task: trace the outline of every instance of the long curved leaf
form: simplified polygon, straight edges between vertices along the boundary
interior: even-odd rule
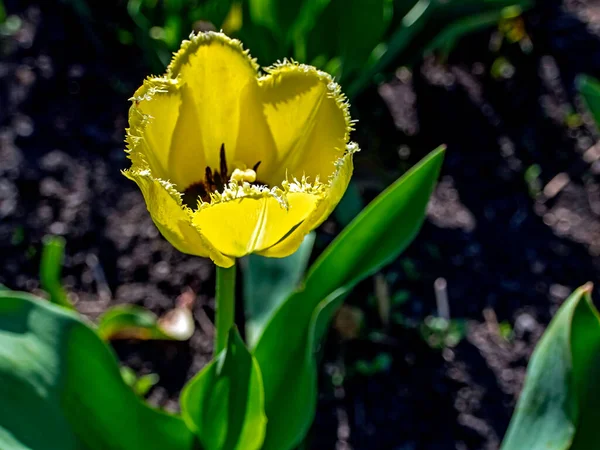
[[[270,402],[266,406],[266,410],[269,421],[263,450],[278,450],[290,448],[301,442],[310,427],[314,417],[318,393],[317,384],[317,363],[315,354],[334,314],[342,303],[347,293],[347,289],[340,289],[331,294],[317,306],[310,320],[308,336],[301,347],[295,353],[294,370],[287,373],[285,383],[278,383],[278,392],[273,394]]]
[[[340,287],[357,283],[392,261],[409,245],[416,236],[424,220],[426,207],[437,180],[443,159],[445,147],[440,147],[431,153],[381,194],[347,227],[340,234],[316,261],[309,271],[306,282],[306,289],[312,297],[322,299]]]
[[[269,419],[265,447],[281,450],[292,448],[306,432],[314,416],[314,406],[309,397],[316,395],[312,387],[316,375],[314,365],[306,360],[307,349],[317,344],[322,333],[312,333],[311,328],[312,319],[322,300],[325,306],[334,305],[357,283],[397,257],[415,237],[424,219],[426,205],[436,182],[443,158],[443,147],[432,153],[375,199],[336,239],[324,252],[310,270],[303,288],[293,293],[280,307],[269,322],[254,349],[254,354],[261,368],[265,389],[266,414]],[[328,309],[329,313],[319,319],[319,329],[328,321],[333,311]],[[290,380],[294,380],[294,393],[283,395]],[[287,420],[279,420],[283,417],[294,418]]]

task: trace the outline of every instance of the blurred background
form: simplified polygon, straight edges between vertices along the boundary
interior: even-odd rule
[[[555,311],[572,289],[600,275],[600,150],[598,130],[578,93],[576,79],[582,74],[600,77],[600,2],[592,0],[539,1],[479,0],[188,0],[0,0],[0,282],[12,289],[39,293],[40,254],[46,234],[65,237],[64,287],[80,312],[94,318],[112,304],[140,304],[161,315],[179,302],[193,302],[196,332],[187,342],[120,342],[114,345],[122,361],[138,374],[158,373],[160,380],[147,394],[152,404],[176,411],[179,389],[211,358],[214,308],[214,268],[210,261],[181,254],[162,238],[150,218],[138,188],[119,173],[129,165],[123,143],[130,97],[146,75],[163,73],[171,54],[192,31],[221,29],[242,40],[262,67],[288,56],[334,73],[352,102],[352,117],[358,120],[353,137],[363,149],[356,157],[354,182],[334,215],[318,230],[316,254],[372,199],[437,145],[449,145],[440,181],[429,204],[426,223],[417,239],[399,260],[359,286],[338,313],[324,348],[317,418],[309,439],[313,449],[497,449],[510,420],[532,350]]]

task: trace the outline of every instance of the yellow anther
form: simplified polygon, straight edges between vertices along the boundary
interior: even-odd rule
[[[235,181],[239,183],[245,182],[252,183],[256,181],[256,172],[252,169],[248,169],[242,170],[236,168],[233,172],[230,178],[230,181]]]

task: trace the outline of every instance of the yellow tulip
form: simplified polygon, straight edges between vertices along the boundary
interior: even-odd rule
[[[264,69],[264,74],[239,41],[220,33],[208,32],[190,36],[175,55],[164,76],[147,78],[133,96],[126,141],[132,167],[123,173],[138,184],[153,220],[164,237],[181,252],[210,258],[219,266],[230,267],[237,258],[252,253],[273,257],[284,257],[296,251],[305,235],[324,221],[340,200],[346,189],[353,170],[352,156],[359,148],[348,140],[352,125],[345,96],[330,75],[306,65],[285,61]]]

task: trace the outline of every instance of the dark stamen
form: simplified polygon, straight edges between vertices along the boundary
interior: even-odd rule
[[[199,182],[188,187],[183,193],[182,200],[184,204],[193,209],[197,209],[198,198],[200,198],[205,202],[210,202],[210,196],[203,182]]]
[[[216,192],[222,192],[229,178],[224,142],[220,148],[219,170],[214,170],[207,166],[205,170],[204,180],[189,186],[183,193],[182,200],[184,204],[193,209],[196,209],[199,197],[204,202],[210,202],[210,194]],[[265,183],[258,180],[249,184],[257,186],[269,186]],[[258,161],[253,168],[256,173],[262,161]]]
[[[214,176],[214,182],[217,191],[222,191],[224,188],[224,182],[222,178],[221,179],[221,174],[217,171],[215,171]]]
[[[208,186],[209,189],[211,189],[214,184],[214,182],[211,168],[207,166],[205,170],[205,174],[206,182]]]
[[[220,174],[223,180],[227,180],[228,178],[228,170],[226,160],[224,143],[222,143],[220,150]]]

